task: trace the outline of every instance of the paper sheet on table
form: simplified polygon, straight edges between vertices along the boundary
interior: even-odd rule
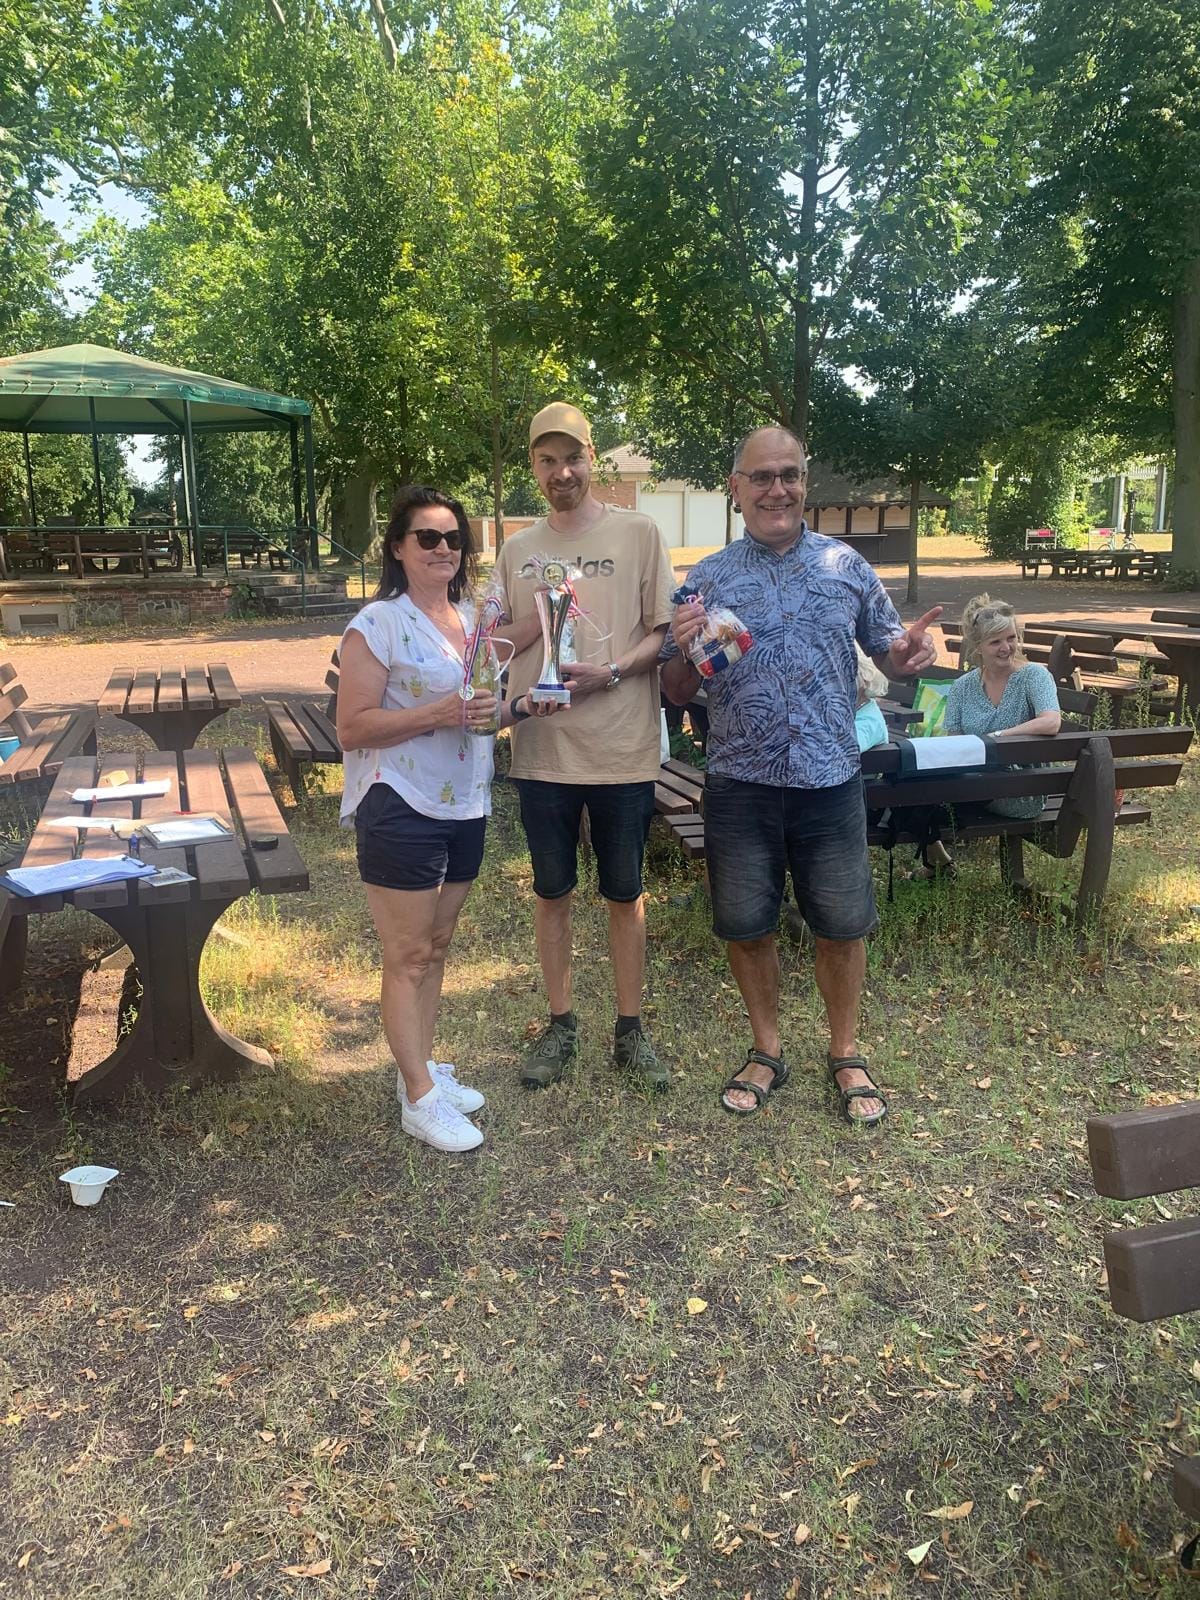
[[[26,896],[33,896],[68,892],[73,890],[152,874],[157,869],[149,864],[126,857],[89,859],[85,858],[30,868],[15,868],[0,876],[0,885]]]
[[[103,787],[79,788],[72,792],[71,799],[77,803],[129,799],[144,797],[165,796],[170,790],[173,782],[169,777],[161,780],[134,782]]]
[[[132,819],[96,817],[42,817],[40,826],[63,830],[107,832],[120,837],[128,837],[141,825]]]
[[[982,766],[986,764],[986,746],[981,738],[971,735],[945,735],[940,737],[914,740],[912,746],[917,771],[933,770],[954,767]]]

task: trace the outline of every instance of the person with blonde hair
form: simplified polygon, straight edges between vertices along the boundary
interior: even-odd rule
[[[860,753],[888,742],[889,734],[883,715],[876,702],[888,694],[888,680],[856,642],[855,647],[857,664],[856,689],[855,733]]]
[[[1061,718],[1056,685],[1046,666],[1026,661],[1021,645],[1020,629],[1012,605],[982,593],[968,601],[963,614],[963,657],[971,669],[952,683],[946,699],[945,733],[1005,737],[1053,735],[1060,730]],[[1041,795],[994,799],[986,809],[1003,816],[1024,819],[1038,816],[1044,804]]]

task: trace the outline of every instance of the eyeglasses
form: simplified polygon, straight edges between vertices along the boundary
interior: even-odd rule
[[[422,549],[429,552],[435,551],[444,539],[449,551],[454,552],[462,549],[463,539],[461,531],[457,528],[449,531],[439,529],[411,528],[406,532],[416,539]]]
[[[806,478],[805,470],[792,466],[776,472],[763,469],[750,472],[735,470],[735,475],[747,478],[755,489],[771,489],[776,477],[784,487],[794,487]]]

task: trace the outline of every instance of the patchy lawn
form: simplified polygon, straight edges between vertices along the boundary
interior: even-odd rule
[[[715,1093],[748,1039],[739,1001],[706,923],[701,880],[656,832],[650,855],[650,1021],[676,1076],[672,1095],[651,1103],[626,1089],[607,1060],[612,1007],[602,910],[587,882],[575,928],[582,1057],[563,1085],[533,1096],[516,1085],[517,1054],[543,1014],[532,936],[530,879],[511,788],[500,785],[482,885],[469,901],[448,975],[441,1046],[489,1096],[481,1151],[448,1158],[402,1137],[375,1007],[376,951],[348,834],[336,829],[338,773],[291,813],[314,892],[236,906],[205,958],[209,1000],[225,1025],[276,1052],[277,1067],[225,1088],[83,1114],[59,1096],[76,1006],[106,974],[80,971],[113,942],[103,925],[77,914],[35,919],[29,985],[3,1019],[0,1180],[5,1335],[0,1352],[0,1594],[80,1600],[207,1597],[744,1596],[765,1600],[918,1594],[1049,1599],[1190,1592],[1171,1555],[1186,1530],[1170,1502],[1169,1459],[1200,1444],[1200,1353],[1193,1320],[1140,1328],[1112,1316],[1102,1282],[1100,1236],[1114,1223],[1188,1209],[1186,1198],[1121,1205],[1096,1199],[1085,1162],[1086,1114],[1196,1093],[1199,761],[1192,757],[1180,791],[1155,791],[1153,825],[1121,834],[1103,932],[1082,957],[1066,932],[1003,898],[992,848],[972,849],[953,883],[898,882],[873,943],[863,1039],[894,1101],[890,1124],[866,1137],[836,1122],[820,1078],[822,1035],[808,952],[785,943],[785,1024],[794,1082],[758,1119],[722,1115]],[[56,1173],[92,1158],[122,1171],[95,1212],[71,1209]],[[1071,883],[1079,868],[1030,855],[1041,884]],[[246,712],[220,726],[224,743],[263,731]]]

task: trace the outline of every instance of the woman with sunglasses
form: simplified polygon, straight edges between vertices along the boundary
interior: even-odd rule
[[[397,1091],[403,1131],[443,1151],[474,1149],[484,1137],[466,1115],[483,1108],[484,1095],[457,1081],[454,1066],[433,1060],[433,1039],[446,955],[461,907],[481,866],[493,768],[493,740],[481,735],[496,722],[496,696],[479,692],[463,701],[463,650],[473,622],[473,608],[466,602],[475,561],[467,515],[459,502],[430,487],[406,486],[394,498],[384,542],[381,580],[375,599],[350,622],[341,644],[337,726],[346,769],[341,822],[356,827],[358,864],[383,952],[381,1012],[384,1030],[397,1064]],[[502,727],[531,713],[523,702],[499,710]]]

